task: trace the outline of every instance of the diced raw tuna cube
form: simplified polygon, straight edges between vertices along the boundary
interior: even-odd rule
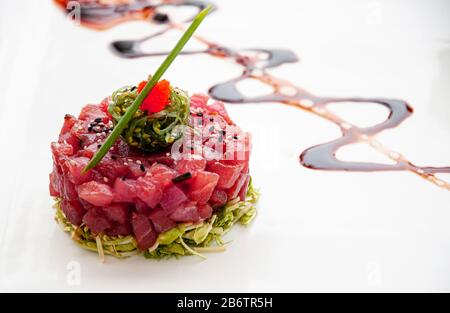
[[[212,211],[213,211],[211,206],[207,204],[201,204],[203,205],[198,205],[198,213],[201,219],[207,219],[211,217],[212,215]]]
[[[215,173],[220,176],[217,186],[218,188],[225,189],[231,188],[235,183],[239,176],[244,165],[231,165],[223,164],[219,162],[212,162],[207,165],[207,170]]]
[[[50,191],[50,195],[53,197],[57,197],[61,196],[60,185],[60,179],[58,175],[55,170],[49,175],[50,180],[49,189]]]
[[[225,144],[226,150],[223,156],[223,159],[221,163],[232,165],[244,165],[248,165],[251,153],[251,135],[248,133],[242,133],[238,138],[238,140],[228,139]]]
[[[66,114],[64,118],[64,122],[60,132],[60,136],[70,132],[70,131],[77,121],[77,120],[74,116],[67,114]]]
[[[192,108],[205,108],[207,107],[207,103],[210,97],[204,94],[194,94],[190,99],[190,104]]]
[[[170,215],[170,217],[173,221],[178,222],[195,222],[200,220],[201,218],[200,216],[195,202],[186,202],[188,203],[184,203],[174,210]]]
[[[247,175],[247,177],[238,195],[241,201],[244,201],[247,195],[248,190],[250,181],[250,175]]]
[[[90,146],[100,144],[96,141],[99,139],[95,134],[89,133],[83,133],[81,134],[80,134],[76,137],[79,139],[80,147],[83,149],[85,149]]]
[[[66,217],[70,223],[76,226],[80,226],[83,220],[83,217],[86,213],[86,211],[79,201],[73,201],[63,200],[61,203],[61,209]]]
[[[147,172],[146,176],[151,178],[151,180],[155,185],[159,186],[163,189],[170,185],[172,183],[172,179],[176,177],[178,173],[174,170],[165,165],[161,164],[155,164],[148,169]]]
[[[115,180],[114,189],[114,202],[124,202],[133,203],[135,198],[137,197],[137,183],[135,180],[118,178]]]
[[[123,164],[123,162],[116,160],[110,159],[112,158],[106,157],[108,158],[105,158],[97,165],[96,170],[111,181],[113,182],[119,177],[125,177],[129,172],[129,170],[127,166]]]
[[[71,183],[68,179],[64,179],[62,182],[62,192],[61,192],[64,199],[71,201],[76,200],[78,200],[78,194],[75,185]]]
[[[176,208],[180,205],[187,200],[185,193],[175,185],[170,186],[164,190],[160,203],[163,208],[166,212],[170,213]]]
[[[113,201],[114,197],[114,193],[112,189],[107,185],[99,183],[95,181],[90,181],[92,182],[85,183],[79,186],[77,186],[77,190],[80,198],[96,206],[100,207],[104,207],[108,205]]]
[[[223,206],[227,203],[227,193],[223,190],[219,189],[215,189],[212,194],[211,198],[210,198],[209,202],[215,210],[216,209],[220,208]]]
[[[228,124],[232,125],[234,124],[230,117],[229,116],[223,103],[219,101],[215,101],[210,105],[208,107],[209,110],[213,112],[217,112],[222,117],[223,117]]]
[[[55,161],[58,162],[65,157],[71,156],[74,154],[74,150],[72,146],[68,144],[62,143],[52,143],[51,146],[51,148],[53,155]]]
[[[139,214],[145,215],[147,216],[151,213],[153,209],[151,208],[144,202],[138,198],[136,198],[135,201],[135,211]]]
[[[249,175],[247,174],[242,174],[233,186],[233,187],[228,190],[228,197],[230,200],[234,199],[239,196],[239,194],[244,185],[248,180],[249,179]]]
[[[162,233],[175,227],[176,225],[177,224],[168,217],[166,212],[161,208],[158,208],[154,210],[149,214],[149,217],[153,223],[154,226],[157,232],[158,233]]]
[[[157,239],[157,235],[155,230],[150,220],[146,216],[138,214],[134,214],[132,218],[132,225],[135,236],[140,250],[144,251],[148,249],[154,245]]]
[[[191,181],[189,187],[189,198],[201,204],[207,203],[211,196],[219,180],[219,175],[209,172],[203,171],[199,171]]]
[[[83,221],[94,234],[97,235],[103,232],[108,229],[112,228],[113,224],[103,215],[101,210],[99,209],[93,209],[84,215],[83,220]]]
[[[176,166],[175,168],[179,174],[182,174],[190,172],[191,173],[201,170],[204,170],[206,166],[206,160],[201,156],[193,154],[184,154],[182,158],[176,162]]]
[[[146,167],[143,165],[132,162],[128,164],[128,168],[130,173],[132,177],[136,179],[138,178],[146,175]]]
[[[84,157],[78,157],[72,158],[67,160],[62,164],[63,170],[69,180],[73,183],[77,185],[89,181],[92,177],[91,172],[84,174],[82,172],[90,160]]]
[[[151,177],[146,176],[140,178],[137,180],[136,189],[137,196],[143,201],[151,208],[155,208],[161,199],[163,195],[162,189],[158,186],[157,186],[152,182]]]
[[[129,210],[128,209],[125,205],[117,204],[111,204],[104,208],[103,210],[108,220],[119,224],[126,224],[128,219]]]
[[[82,108],[80,115],[79,114],[79,119],[91,122],[97,118],[101,118],[103,122],[107,122],[109,119],[108,115],[102,110],[100,106],[96,105],[89,104]]]

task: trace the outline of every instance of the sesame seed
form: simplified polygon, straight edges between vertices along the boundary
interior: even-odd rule
[[[102,118],[96,118],[94,121],[94,122],[99,123],[102,121]]]
[[[136,163],[140,165],[141,164],[143,163],[139,160],[137,160]]]
[[[142,163],[140,166],[140,170],[143,172],[147,171],[145,169],[145,167]]]
[[[107,183],[109,180],[107,177],[104,177],[104,181]]]
[[[126,166],[130,165],[126,162],[124,162],[124,165]]]

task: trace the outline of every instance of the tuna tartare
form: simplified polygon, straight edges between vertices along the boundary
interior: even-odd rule
[[[189,98],[185,92],[173,87],[166,81],[160,81],[146,98],[121,135],[97,165],[87,172],[83,171],[134,100],[138,96],[146,82],[120,89],[97,105],[90,104],[85,106],[78,117],[66,115],[58,140],[51,144],[53,159],[53,170],[50,176],[50,193],[56,200],[56,220],[78,245],[87,249],[118,257],[127,257],[142,252],[146,258],[160,258],[223,250],[222,236],[236,223],[248,224],[256,214],[255,204],[258,195],[252,187],[249,173],[250,137],[232,122],[221,102],[213,101],[203,95],[194,95]]]

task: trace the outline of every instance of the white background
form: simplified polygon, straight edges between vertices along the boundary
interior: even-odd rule
[[[102,265],[95,255],[77,248],[53,221],[52,202],[48,194],[48,174],[51,169],[50,141],[55,140],[65,113],[77,114],[85,103],[96,103],[120,86],[141,81],[159,65],[161,58],[132,60],[119,59],[108,51],[108,43],[115,39],[139,38],[155,30],[155,26],[140,21],[123,25],[105,32],[97,32],[73,25],[50,1],[21,1],[3,0],[0,9],[0,134],[2,141],[0,160],[0,290],[118,291],[181,292],[214,291],[450,291],[450,193],[408,173],[344,173],[311,171],[300,166],[297,156],[308,147],[337,138],[339,131],[335,126],[307,113],[275,104],[227,106],[234,120],[246,130],[253,132],[254,148],[252,171],[255,183],[262,191],[258,217],[248,229],[238,229],[229,235],[230,243],[225,253],[210,255],[205,262],[194,257],[157,262],[138,257],[122,261],[110,258]],[[419,165],[450,166],[450,2],[446,0],[343,1],[227,0],[217,2],[221,8],[201,26],[199,33],[210,39],[235,48],[290,48],[300,56],[302,62],[275,69],[273,73],[319,95],[396,97],[407,100],[415,109],[415,114],[398,128],[381,134],[378,139]],[[239,75],[240,68],[227,61],[203,55],[178,58],[166,76],[172,83],[190,91],[205,92],[211,85]],[[370,106],[354,107],[339,112],[354,122],[364,124],[383,119],[385,112]],[[380,156],[363,147],[342,151],[342,158],[361,160],[379,160]],[[148,49],[170,48],[179,33],[149,45]],[[259,91],[258,86],[243,86],[244,90]]]

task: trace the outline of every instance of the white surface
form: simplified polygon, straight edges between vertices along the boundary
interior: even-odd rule
[[[336,127],[305,112],[270,104],[261,109],[253,105],[228,107],[232,116],[244,129],[252,131],[255,142],[252,169],[255,182],[262,190],[259,215],[250,228],[234,231],[228,238],[233,239],[226,253],[212,255],[204,262],[194,257],[158,262],[137,257],[123,261],[108,258],[105,264],[99,263],[95,255],[77,248],[53,221],[53,212],[47,186],[51,163],[49,143],[55,139],[65,113],[77,114],[83,104],[98,101],[120,86],[141,80],[155,69],[161,59],[122,60],[112,55],[106,45],[113,39],[139,37],[152,31],[151,26],[140,22],[123,25],[106,32],[96,32],[71,25],[50,1],[20,1],[4,0],[0,10],[0,131],[2,140],[0,194],[0,290],[124,291],[175,292],[218,291],[409,290],[450,291],[450,193],[406,172],[363,174],[312,171],[299,166],[298,155],[306,148],[336,138],[339,134]],[[379,140],[420,165],[450,165],[450,1],[402,0],[390,1],[279,1],[245,0],[217,1],[221,7],[199,30],[206,37],[233,47],[291,48],[301,56],[301,63],[286,65],[273,71],[277,76],[288,79],[316,94],[346,96],[358,95],[404,98],[416,109],[415,114],[399,128],[382,134]],[[226,61],[202,55],[179,58],[165,77],[187,90],[205,92],[212,84],[235,76],[241,70]],[[345,113],[363,124],[383,116],[383,112],[358,111]],[[358,149],[357,156],[370,157]],[[352,153],[342,151],[346,158],[352,157]],[[80,281],[75,280],[79,269]]]

